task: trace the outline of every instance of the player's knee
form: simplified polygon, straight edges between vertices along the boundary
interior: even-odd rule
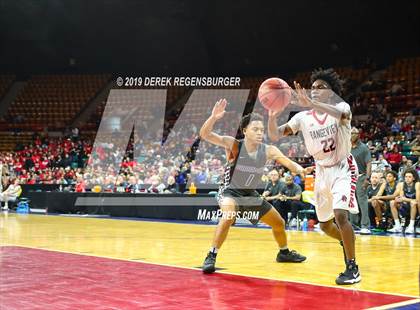
[[[277,219],[270,224],[272,225],[270,225],[274,231],[280,231],[285,229],[285,222],[283,218],[279,216],[278,219]]]
[[[348,223],[348,217],[347,213],[343,210],[335,210],[335,220],[338,225],[338,226],[342,226]]]
[[[320,222],[320,228],[323,232],[328,233],[332,228],[332,223],[330,222]]]
[[[412,200],[411,202],[410,200],[410,204],[411,208],[416,208],[417,206],[417,202]]]
[[[279,229],[283,229],[281,230],[285,229],[285,221],[284,219],[280,217],[278,225],[279,225]]]

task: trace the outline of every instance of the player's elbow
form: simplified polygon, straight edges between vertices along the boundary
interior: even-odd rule
[[[199,135],[200,139],[207,140],[209,135],[209,133],[202,129],[199,131]]]

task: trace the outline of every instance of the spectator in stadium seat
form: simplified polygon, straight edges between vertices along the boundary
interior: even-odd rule
[[[83,178],[83,176],[79,176],[78,175],[77,180],[75,187],[75,192],[79,192],[79,193],[87,191],[86,190],[86,184]]]
[[[397,171],[398,171],[400,163],[401,163],[402,157],[401,153],[399,151],[398,145],[394,145],[392,151],[392,152],[387,154],[387,159],[389,163],[391,166],[392,170]]]
[[[291,220],[289,224],[290,227],[294,227],[297,226],[297,214],[299,210],[307,209],[307,206],[301,201],[301,197],[302,191],[301,187],[293,182],[293,176],[288,174],[285,178],[285,186],[282,186],[280,190],[279,201],[280,199],[280,208],[285,209],[291,212]]]
[[[139,193],[140,191],[140,187],[138,183],[137,185],[137,178],[133,175],[131,175],[128,180],[128,184],[125,190],[128,193]]]
[[[406,170],[410,168],[412,168],[413,164],[412,160],[408,159],[407,158],[406,156],[402,156],[402,158],[400,166],[398,172],[398,181],[402,182],[404,180],[404,176],[403,175]]]
[[[402,85],[396,82],[391,86],[391,88],[389,90],[390,95],[392,96],[396,96],[404,92],[405,90]]]
[[[107,175],[104,180],[104,185],[103,183],[102,190],[105,192],[114,192],[115,186],[115,180],[114,176],[110,175]]]
[[[120,175],[118,175],[116,180],[115,187],[115,191],[118,192],[124,192],[127,185],[128,185],[124,178],[124,176]]]
[[[177,187],[174,176],[170,175],[167,180],[167,184],[163,191],[165,193],[177,193]]]
[[[396,145],[395,138],[394,136],[390,136],[388,139],[388,140],[386,145],[388,150],[393,150],[394,146]]]
[[[400,120],[397,118],[396,117],[394,122],[391,126],[391,132],[395,135],[399,134],[401,130],[401,127]]]
[[[31,170],[30,169],[35,166],[32,157],[28,154],[25,160],[24,165],[23,167],[27,170]]]
[[[379,170],[383,172],[386,170],[387,169],[385,168],[390,166],[386,159],[385,159],[383,154],[379,154],[378,159],[372,162],[372,170]]]
[[[14,202],[21,195],[22,191],[22,189],[19,183],[20,183],[19,178],[14,178],[11,183],[6,190],[1,193],[0,194],[0,201],[5,203],[4,207],[1,209],[6,210],[8,210],[9,209],[8,204],[10,202]]]
[[[279,198],[281,193],[280,192],[281,188],[286,184],[284,182],[280,181],[278,172],[275,168],[268,173],[269,180],[266,186],[262,195],[263,196],[265,200],[270,201],[270,202],[277,210],[282,216],[286,221],[287,219],[287,211],[289,211],[285,208],[281,208]]]
[[[159,176],[156,175],[151,178],[151,186],[146,190],[150,193],[163,193],[165,186],[161,181],[159,177]]]
[[[207,175],[205,171],[205,170],[200,167],[196,167],[196,173],[197,173],[195,177],[195,184],[205,184],[207,181]]]

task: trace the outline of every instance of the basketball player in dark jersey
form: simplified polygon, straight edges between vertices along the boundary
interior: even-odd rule
[[[374,208],[376,217],[377,217],[382,229],[385,229],[386,223],[383,223],[383,213],[389,211],[389,208],[394,205],[394,200],[390,200],[380,199],[379,197],[387,196],[391,197],[394,193],[396,189],[397,183],[397,173],[391,170],[386,172],[386,182],[383,182],[380,187],[376,194],[372,196],[371,201],[372,207]]]
[[[218,197],[220,208],[223,212],[215,232],[211,248],[204,262],[202,269],[204,273],[213,273],[215,269],[216,256],[226,237],[230,227],[235,220],[236,212],[254,211],[258,213],[258,219],[272,227],[274,237],[280,248],[276,258],[277,262],[302,262],[307,258],[294,251],[288,249],[285,228],[285,221],[271,204],[263,199],[255,189],[261,181],[266,162],[273,159],[297,174],[310,173],[314,168],[304,168],[287,158],[276,146],[263,144],[263,136],[264,132],[263,117],[257,114],[249,114],[243,117],[241,124],[241,129],[244,136],[244,140],[238,140],[230,136],[221,136],[212,131],[215,122],[224,116],[227,103],[226,99],[221,99],[215,105],[211,115],[203,125],[200,131],[201,139],[224,148],[226,152],[227,162],[225,172],[224,181],[220,188]]]
[[[419,204],[420,202],[420,185],[418,173],[413,169],[408,169],[403,173],[404,181],[397,184],[395,191],[393,195],[385,196],[380,196],[379,199],[395,199],[393,204],[391,206],[391,210],[392,214],[395,224],[393,228],[388,232],[402,232],[402,227],[399,218],[399,211],[402,207],[410,210],[410,222],[404,233],[413,234],[415,231],[414,225],[416,216],[418,209],[420,210]]]

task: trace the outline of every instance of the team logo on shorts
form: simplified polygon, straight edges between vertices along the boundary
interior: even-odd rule
[[[347,198],[344,194],[341,199],[344,203],[345,202],[347,201]]]

